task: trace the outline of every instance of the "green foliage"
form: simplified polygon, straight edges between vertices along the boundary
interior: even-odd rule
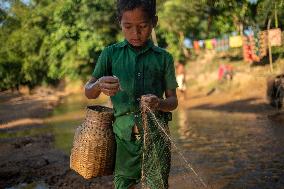
[[[101,1],[81,0],[70,0],[66,1],[59,1],[54,11],[53,20],[52,31],[45,44],[49,52],[47,56],[49,67],[48,75],[53,78],[62,78],[66,76],[73,78],[79,78],[85,74],[83,73],[87,70],[88,63],[93,62],[97,57],[98,53],[107,45],[115,42],[115,37],[119,30],[113,22],[115,15],[115,9],[114,1],[105,1],[102,4]]]
[[[90,64],[97,59],[100,52],[105,46],[116,41],[116,36],[119,30],[117,26],[114,22],[115,18],[115,1],[111,0],[102,2],[98,0],[66,0],[68,1],[58,0],[54,1],[48,0],[41,1],[37,0],[31,1],[28,5],[16,0],[9,1],[10,7],[8,10],[1,9],[0,14],[1,17],[0,36],[1,47],[0,52],[0,76],[1,82],[0,89],[5,89],[23,85],[33,86],[67,77],[69,78],[78,79],[86,77],[94,67]]]
[[[108,45],[123,39],[116,21],[115,8],[116,1],[112,0],[101,1],[97,0],[31,0],[27,5],[20,0],[1,0],[0,7],[0,90],[16,87],[20,85],[27,85],[31,87],[45,83],[53,83],[63,78],[76,79],[87,79],[94,67],[94,63],[103,48]],[[178,59],[183,56],[183,41],[186,36],[192,39],[203,39],[217,37],[236,31],[240,33],[249,26],[266,30],[268,20],[271,19],[271,27],[284,27],[284,0],[259,0],[253,4],[246,0],[176,0],[157,0],[157,10],[159,18],[159,23],[156,31],[159,45],[166,48]]]
[[[175,59],[178,59],[181,55],[182,41],[183,33],[187,31],[191,31],[194,26],[198,25],[198,12],[194,8],[198,7],[197,1],[191,1],[193,2],[188,4],[186,0],[169,0],[164,2],[159,13],[159,28],[162,32],[163,37],[166,41],[168,45],[167,49],[171,52]]]
[[[275,24],[271,23],[272,26],[277,27],[283,28],[284,24],[284,0],[269,0],[271,1],[265,0],[261,0],[257,2],[257,5],[254,10],[255,18],[255,23],[259,25],[260,28],[265,29],[267,28],[267,24],[269,19],[273,20]]]
[[[243,30],[251,26],[254,28],[266,29],[268,20],[269,19],[273,20],[273,27],[278,27],[283,28],[284,22],[284,0],[259,0],[255,3],[251,3],[246,0],[194,0],[190,1],[184,0],[166,0],[157,2],[163,2],[158,6],[160,23],[159,28],[162,32],[157,33],[161,33],[168,44],[168,49],[174,56],[177,59],[182,51],[182,40],[186,37],[193,39],[202,39],[220,37],[225,34],[229,34],[232,32],[237,32],[242,35]]]

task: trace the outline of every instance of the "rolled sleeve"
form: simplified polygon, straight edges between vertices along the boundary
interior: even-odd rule
[[[166,63],[164,79],[165,81],[165,85],[166,89],[173,90],[171,89],[176,89],[178,86],[178,84],[176,80],[175,71],[174,63],[172,55],[168,54],[167,53]]]
[[[96,63],[95,68],[92,74],[92,76],[98,79],[98,78],[109,75],[113,75],[111,73],[111,62],[110,53],[110,49],[111,48],[107,47],[101,53]]]

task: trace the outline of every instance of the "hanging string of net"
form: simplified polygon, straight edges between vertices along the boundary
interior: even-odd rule
[[[195,171],[190,164],[184,157],[181,152],[173,141],[170,136],[169,129],[167,122],[163,116],[155,113],[145,104],[141,104],[143,128],[144,133],[143,136],[143,145],[142,164],[142,168],[141,179],[142,189],[168,189],[168,180],[171,163],[171,148],[174,147],[177,151],[180,157],[185,164],[185,168],[190,172],[194,174],[195,178],[199,181],[194,183],[200,187],[198,188],[207,188],[207,186],[203,180]]]

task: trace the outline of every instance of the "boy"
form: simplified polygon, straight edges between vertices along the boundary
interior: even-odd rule
[[[140,107],[140,103],[146,104],[158,116],[161,121],[167,122],[166,113],[175,109],[178,104],[176,93],[177,84],[172,56],[164,50],[153,45],[153,41],[149,40],[153,27],[155,27],[158,19],[156,15],[156,4],[155,0],[117,0],[117,10],[119,22],[125,39],[124,41],[105,48],[100,55],[91,79],[87,83],[85,87],[85,95],[90,99],[97,98],[101,92],[111,97],[115,118],[113,125],[113,130],[116,136],[116,141],[117,145],[114,178],[114,184],[116,189],[127,189],[132,188],[140,181],[141,177],[143,134]],[[165,175],[161,179],[162,187],[157,185],[157,181],[146,178],[147,186],[152,189],[168,188],[168,178],[170,163],[170,156],[163,156],[164,153],[170,154],[169,149],[160,144],[159,151],[159,157],[166,162],[166,168],[154,170],[159,174]],[[165,99],[162,98],[165,94]]]

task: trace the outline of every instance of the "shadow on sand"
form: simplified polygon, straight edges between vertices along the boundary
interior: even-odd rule
[[[245,99],[239,100],[229,102],[224,104],[218,105],[209,104],[204,104],[190,108],[193,109],[211,110],[218,111],[240,113],[261,113],[270,112],[274,110],[274,109],[267,104],[265,103],[260,103],[257,101],[261,99],[258,98],[249,98]]]

